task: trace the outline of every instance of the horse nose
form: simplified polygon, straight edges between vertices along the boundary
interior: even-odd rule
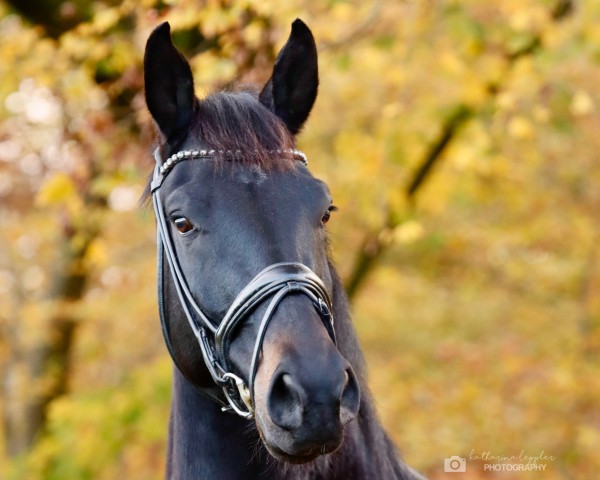
[[[325,443],[341,435],[342,427],[356,416],[360,402],[359,388],[355,373],[348,363],[338,353],[339,361],[330,362],[319,368],[313,365],[312,368],[281,368],[271,381],[267,399],[267,410],[274,424],[286,430],[303,430],[304,434],[312,441]]]

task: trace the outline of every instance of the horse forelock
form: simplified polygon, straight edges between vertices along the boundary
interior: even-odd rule
[[[211,161],[219,169],[225,162],[243,166],[258,167],[262,172],[291,170],[299,163],[285,155],[277,155],[277,150],[288,150],[295,147],[294,138],[281,119],[259,101],[257,91],[247,86],[242,88],[217,92],[197,100],[194,116],[180,142],[174,146],[163,140],[159,141],[158,148],[163,161],[178,151],[184,149],[183,145],[189,145],[193,148],[203,148],[215,151]],[[147,202],[150,192],[149,187],[150,179],[142,197],[142,203]]]

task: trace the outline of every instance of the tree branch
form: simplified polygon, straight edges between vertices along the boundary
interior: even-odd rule
[[[416,196],[430,177],[435,167],[443,157],[449,146],[457,137],[460,130],[473,118],[478,114],[477,110],[467,105],[461,103],[454,108],[453,112],[443,123],[438,136],[426,151],[421,161],[417,162],[417,167],[406,187],[405,194],[410,203],[414,204]],[[390,244],[390,236],[383,233],[398,226],[399,222],[392,220],[400,217],[391,212],[380,227],[374,231],[367,233],[355,260],[353,268],[345,285],[348,296],[351,300]],[[531,37],[529,41],[519,49],[507,54],[507,70],[510,70],[519,59],[536,54],[543,46],[543,37],[539,34]],[[575,0],[558,0],[551,12],[551,17],[555,22],[559,22],[569,17],[575,11]],[[491,98],[495,97],[502,89],[497,83],[491,82],[485,88]]]
[[[475,111],[462,103],[454,111],[445,122],[436,140],[430,146],[424,156],[423,160],[415,171],[406,191],[406,196],[412,200],[430,174],[434,166],[444,153],[449,145],[457,135],[461,127],[465,125],[474,115]]]
[[[93,2],[89,0],[66,1],[64,0],[5,0],[19,15],[32,24],[42,26],[49,37],[57,38],[63,33],[70,30],[80,23],[88,20],[91,18]]]

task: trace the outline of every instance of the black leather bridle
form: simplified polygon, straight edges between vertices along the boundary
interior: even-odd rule
[[[176,366],[183,372],[177,364],[167,326],[167,314],[164,301],[164,258],[166,257],[179,300],[189,324],[197,339],[207,368],[215,384],[222,391],[208,388],[200,389],[223,406],[222,411],[232,411],[245,418],[252,418],[254,414],[254,381],[260,359],[263,341],[270,321],[279,303],[290,293],[299,293],[308,296],[319,314],[332,341],[336,344],[331,298],[322,280],[308,267],[300,263],[274,263],[258,273],[241,291],[233,301],[220,323],[212,322],[202,311],[193,297],[179,263],[160,195],[162,182],[175,165],[185,160],[196,159],[209,159],[217,156],[237,158],[242,152],[204,150],[184,151],[176,153],[163,162],[158,148],[154,155],[156,164],[151,185],[151,189],[157,224],[158,303],[162,330],[168,350]],[[234,332],[258,305],[267,301],[269,302],[259,325],[248,376],[248,385],[232,371],[229,359],[229,350]],[[298,150],[287,149],[274,151],[271,153],[301,161],[306,165],[306,156]]]

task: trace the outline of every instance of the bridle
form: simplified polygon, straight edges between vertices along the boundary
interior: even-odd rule
[[[194,299],[178,260],[177,254],[171,237],[160,194],[160,189],[164,180],[177,164],[185,160],[217,158],[235,159],[242,155],[241,151],[187,150],[178,152],[163,162],[158,147],[154,154],[156,164],[151,184],[151,189],[157,225],[157,252],[158,300],[161,325],[167,347],[175,365],[183,372],[177,363],[167,326],[167,315],[164,299],[164,258],[166,257],[179,300],[189,324],[197,339],[206,366],[217,388],[198,388],[222,405],[222,410],[236,413],[245,418],[252,418],[254,414],[254,382],[262,350],[262,344],[272,316],[280,302],[289,294],[298,293],[309,297],[323,322],[332,341],[336,344],[331,298],[322,280],[310,268],[300,263],[274,263],[258,273],[238,294],[219,323],[210,320]],[[229,361],[229,350],[234,332],[258,305],[268,300],[268,304],[258,327],[248,377],[248,386],[240,377],[233,373]],[[269,153],[308,163],[305,154],[295,149],[270,150]]]

